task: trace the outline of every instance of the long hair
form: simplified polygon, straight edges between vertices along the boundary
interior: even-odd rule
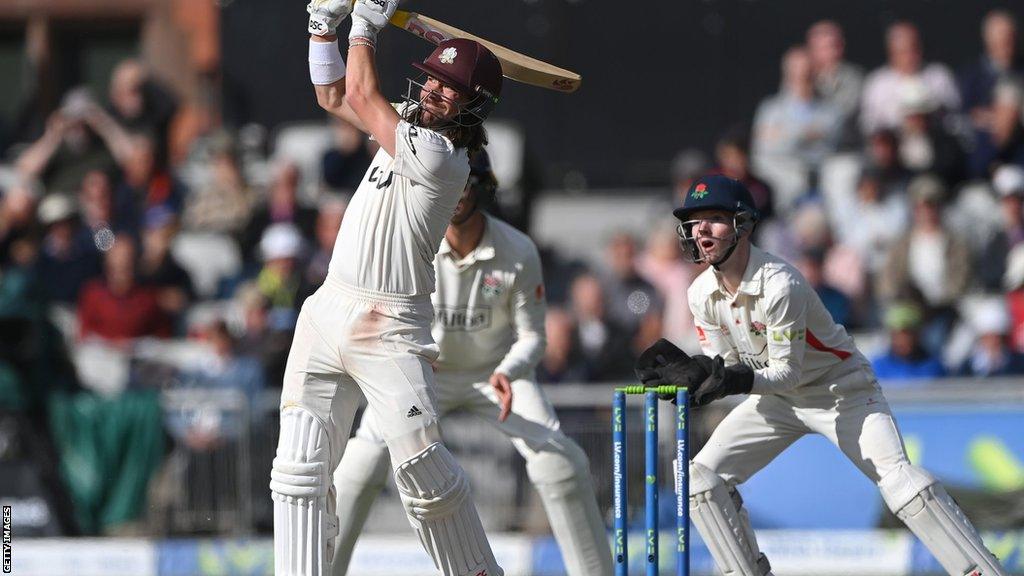
[[[482,149],[487,143],[487,138],[486,131],[481,123],[470,126],[460,126],[456,125],[445,128],[441,131],[452,143],[455,148],[465,148],[468,154],[472,154]]]

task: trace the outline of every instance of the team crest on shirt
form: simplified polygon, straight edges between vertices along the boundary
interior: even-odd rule
[[[765,336],[766,332],[766,327],[764,323],[757,321],[753,321],[750,326],[750,332],[754,335],[760,337]]]
[[[504,290],[504,286],[500,279],[494,274],[489,274],[483,277],[481,289],[483,296],[488,299],[498,297]]]

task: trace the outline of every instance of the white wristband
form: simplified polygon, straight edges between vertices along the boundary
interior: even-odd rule
[[[320,42],[310,39],[309,46],[309,66],[311,83],[315,85],[329,85],[345,77],[346,67],[338,48],[337,40],[330,42]]]

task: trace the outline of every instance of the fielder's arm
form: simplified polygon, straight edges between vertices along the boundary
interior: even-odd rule
[[[495,371],[507,375],[511,380],[527,377],[540,361],[546,346],[545,318],[546,304],[539,254],[531,245],[531,253],[523,260],[521,269],[517,273],[512,287],[511,310],[512,323],[516,332],[516,339]]]

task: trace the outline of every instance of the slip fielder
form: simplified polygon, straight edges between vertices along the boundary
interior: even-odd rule
[[[723,176],[705,176],[692,183],[681,207],[674,210],[684,251],[690,259],[711,264],[689,288],[688,297],[704,355],[689,357],[663,339],[646,351],[637,363],[637,374],[646,385],[671,384],[689,387],[695,408],[732,393],[749,395],[723,420],[690,464],[690,514],[721,572],[728,575],[757,576],[771,574],[770,564],[759,548],[736,488],[806,433],[818,433],[829,439],[878,487],[887,506],[914,532],[951,576],[1006,576],[1006,572],[989,551],[959,507],[929,473],[909,462],[895,421],[869,364],[842,326],[835,324],[814,291],[794,267],[752,245],[749,237],[759,218],[750,194],[741,183]]]
[[[433,313],[430,297],[435,285],[432,261],[469,176],[468,153],[484,145],[483,121],[497,103],[502,81],[500,64],[488,50],[471,40],[444,41],[424,62],[412,64],[427,75],[422,84],[410,79],[404,107],[398,112],[379,92],[374,56],[377,35],[396,8],[397,0],[367,0],[352,6],[349,0],[314,0],[309,4],[310,72],[320,106],[372,135],[381,146],[349,205],[337,239],[325,284],[303,303],[282,386],[280,436],[270,484],[273,496],[275,572],[279,576],[326,576],[329,572],[338,522],[332,478],[344,452],[362,394],[388,448],[396,484],[413,528],[438,568],[447,576],[501,576],[483,531],[465,475],[441,441],[431,365],[439,351],[429,332]],[[347,70],[338,50],[334,31],[352,10]],[[500,390],[505,402],[511,402],[511,390]]]
[[[526,460],[528,477],[539,492],[570,576],[611,576],[611,556],[604,525],[598,509],[586,456],[578,445],[559,430],[559,419],[535,379],[534,368],[545,351],[544,319],[546,307],[540,260],[536,247],[526,235],[480,210],[490,204],[497,184],[485,151],[471,157],[471,177],[434,261],[437,287],[432,297],[435,311],[433,334],[441,350],[435,366],[439,414],[457,411],[470,412],[511,438],[514,446]],[[368,513],[387,478],[387,448],[371,413],[366,416],[350,442],[335,477],[341,526],[334,566],[334,576],[343,576]],[[502,405],[495,390],[510,386],[516,401],[510,408]]]

